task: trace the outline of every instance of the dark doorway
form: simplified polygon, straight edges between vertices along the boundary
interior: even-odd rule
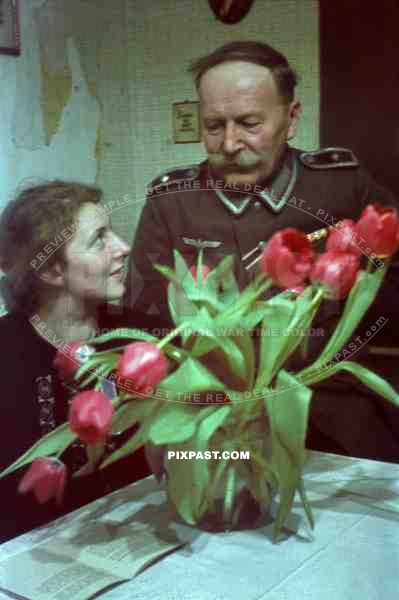
[[[321,103],[321,146],[344,146],[352,149],[361,162],[367,167],[377,181],[394,192],[399,196],[399,0],[381,0],[369,3],[359,0],[320,0]]]

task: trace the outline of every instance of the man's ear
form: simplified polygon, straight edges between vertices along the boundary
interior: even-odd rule
[[[294,100],[290,103],[289,110],[289,117],[290,121],[289,126],[287,133],[287,141],[288,141],[295,137],[302,110],[300,101],[295,97]]]
[[[65,270],[59,262],[57,262],[45,269],[40,273],[39,277],[42,282],[48,285],[55,287],[61,287],[65,282]]]

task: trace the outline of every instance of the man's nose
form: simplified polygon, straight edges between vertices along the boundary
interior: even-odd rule
[[[223,150],[225,154],[235,154],[244,147],[243,141],[240,135],[240,128],[234,123],[227,123],[225,127],[223,143]]]

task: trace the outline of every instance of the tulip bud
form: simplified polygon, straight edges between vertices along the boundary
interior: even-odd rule
[[[360,265],[360,261],[358,257],[353,254],[345,253],[326,252],[320,255],[316,261],[310,276],[312,282],[316,282],[321,283],[325,291],[325,297],[329,299],[341,299],[347,296],[347,295],[352,288],[356,280]]]
[[[399,218],[396,209],[385,207],[377,203],[366,206],[356,224],[356,229],[359,239],[359,244],[364,251],[375,255],[381,258],[385,258],[391,256],[397,250],[399,243]]]
[[[146,341],[130,343],[125,349],[117,365],[117,379],[125,389],[142,394],[144,394],[149,387],[155,387],[166,376],[168,369],[168,363],[166,358],[160,349],[154,344]]]
[[[75,375],[79,369],[95,351],[93,347],[88,345],[84,340],[76,340],[64,346],[64,348],[58,350],[54,361],[54,365],[60,375],[64,380],[69,381],[73,380]]]
[[[18,487],[18,493],[33,492],[38,502],[42,504],[54,497],[58,505],[61,503],[65,488],[66,482],[66,467],[60,460],[48,457],[39,457],[33,461],[21,480]]]
[[[205,282],[208,275],[210,271],[210,269],[207,265],[203,264],[202,267],[202,281]],[[191,273],[195,281],[198,282],[198,269],[195,265],[190,268],[190,273]]]
[[[312,268],[314,257],[314,253],[310,242],[304,233],[293,228],[287,228],[278,232],[272,236],[266,245],[263,251],[261,261],[261,270],[265,273],[269,274],[275,283],[280,287],[284,289],[297,289],[303,286],[303,283],[308,277]]]
[[[358,235],[356,230],[356,226],[354,221],[350,219],[344,219],[337,228],[332,230],[329,235],[326,244],[326,251],[330,252],[349,253],[358,256],[362,255],[362,250],[358,246]]]
[[[102,392],[90,390],[81,392],[74,396],[69,408],[69,425],[71,430],[79,437],[81,441],[87,444],[94,444],[104,439],[108,432],[112,420],[113,412],[113,407],[109,397]]]

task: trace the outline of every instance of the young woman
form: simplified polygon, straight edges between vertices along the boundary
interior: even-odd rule
[[[0,363],[1,432],[0,453],[0,470],[4,469],[42,436],[67,419],[68,401],[76,392],[74,386],[62,380],[53,364],[58,348],[71,341],[88,339],[95,334],[121,325],[154,330],[162,325],[152,318],[136,314],[122,315],[120,307],[109,303],[120,299],[124,292],[124,263],[130,249],[112,230],[107,209],[101,205],[102,191],[96,187],[75,183],[53,181],[25,190],[5,208],[0,217],[0,268],[3,272],[1,295],[7,306],[8,314],[0,319],[0,337],[2,348]],[[60,512],[53,501],[39,506],[30,494],[18,495],[17,488],[24,471],[20,470],[0,480],[0,493],[2,508],[0,512],[0,537],[2,541],[58,516]],[[136,454],[91,475],[71,479],[61,513],[65,512],[145,475],[148,471],[143,455]],[[85,461],[84,450],[78,443],[67,454],[68,471],[76,472]]]

